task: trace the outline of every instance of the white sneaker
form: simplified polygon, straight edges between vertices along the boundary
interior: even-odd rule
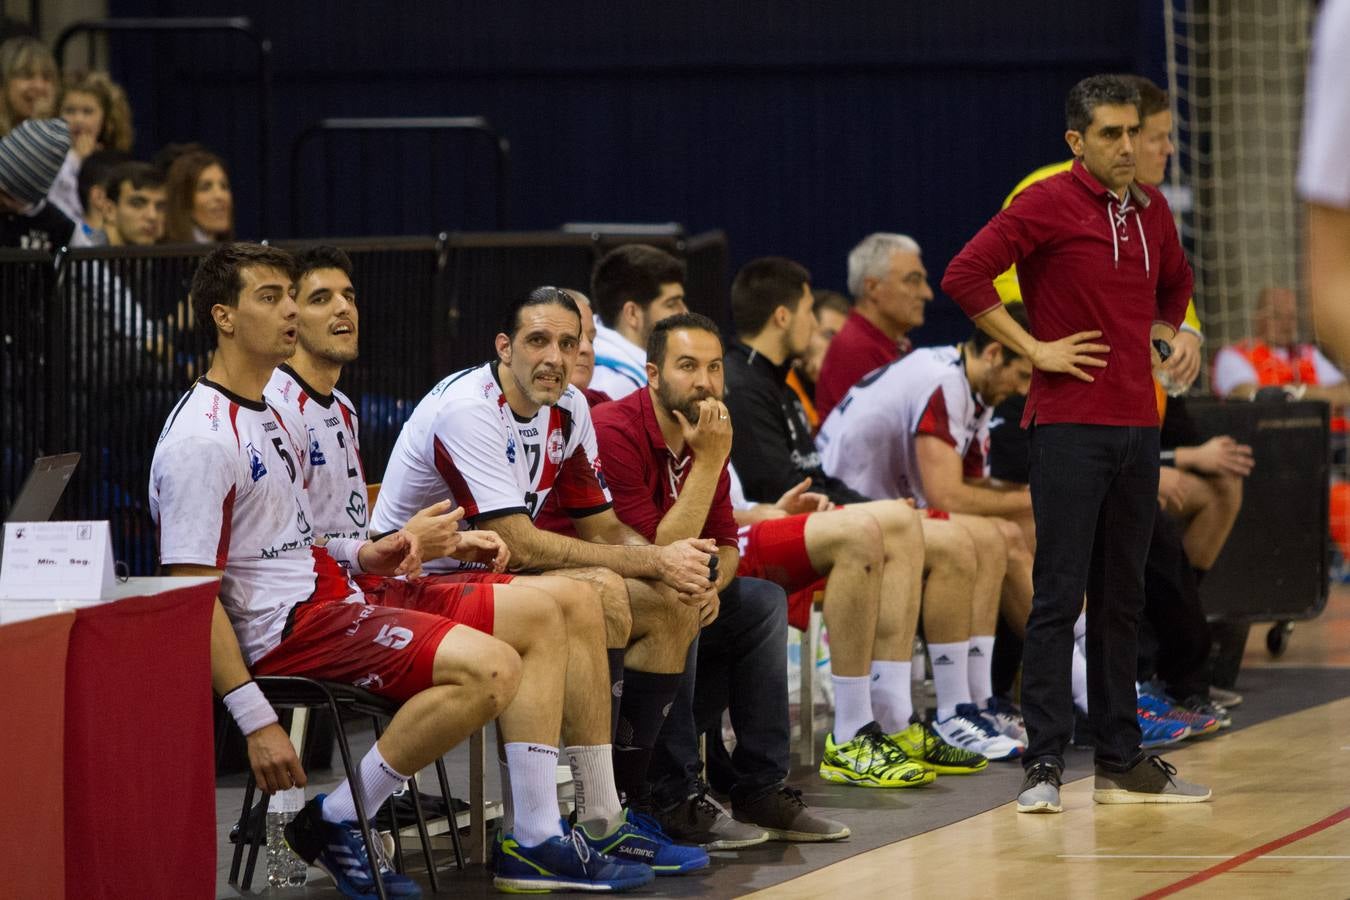
[[[979,709],[972,703],[958,705],[954,715],[943,721],[935,721],[934,728],[942,738],[949,743],[966,750],[980,754],[991,760],[1006,760],[1018,757],[1024,748],[1022,744],[1011,738],[998,733],[981,715]]]
[[[1021,713],[1012,703],[994,696],[980,712],[981,717],[999,733],[1018,742],[1024,749],[1027,745],[1027,734]]]

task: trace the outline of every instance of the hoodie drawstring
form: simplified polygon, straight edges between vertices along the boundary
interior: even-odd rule
[[[1151,263],[1147,243],[1138,209],[1135,206],[1128,204],[1128,194],[1126,201],[1117,201],[1117,207],[1114,213],[1111,208],[1112,198],[1108,197],[1106,209],[1113,242],[1113,266],[1118,269],[1119,265],[1119,239],[1117,233],[1117,228],[1128,229],[1126,224],[1129,213],[1133,212],[1143,248],[1146,275],[1151,275]]]

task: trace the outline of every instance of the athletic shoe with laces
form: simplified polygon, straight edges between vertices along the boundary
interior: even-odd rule
[[[1172,719],[1161,717],[1141,706],[1137,710],[1137,718],[1141,732],[1141,749],[1149,749],[1176,744],[1190,736],[1190,726]]]
[[[770,837],[766,830],[737,820],[711,796],[707,785],[699,783],[696,792],[678,803],[664,807],[646,806],[643,812],[654,820],[663,832],[677,843],[699,846],[706,850],[741,849],[766,842]]]
[[[850,836],[849,826],[813,814],[802,799],[802,791],[780,784],[756,797],[738,802],[733,799],[733,814],[737,820],[765,830],[772,840],[795,842],[824,842],[841,840]]]
[[[1193,713],[1173,704],[1168,698],[1154,695],[1147,692],[1140,692],[1137,705],[1162,720],[1169,720],[1183,724],[1189,728],[1188,738],[1210,734],[1219,730],[1220,726],[1218,719],[1212,716]]]
[[[496,845],[493,863],[495,889],[507,893],[541,893],[553,891],[620,892],[641,887],[654,881],[654,871],[645,864],[616,859],[594,849],[579,829],[564,835],[551,837],[536,846],[524,847],[510,834],[501,835]]]
[[[1209,788],[1178,778],[1176,768],[1157,756],[1148,756],[1124,772],[1113,772],[1098,765],[1095,770],[1093,798],[1095,802],[1105,804],[1160,803],[1188,803],[1209,801],[1213,795]]]
[[[936,774],[906,756],[903,751],[888,739],[877,722],[871,722],[858,731],[854,738],[842,744],[836,744],[832,733],[827,733],[824,756],[819,768],[820,777],[827,781],[868,787],[889,788],[906,788],[923,786],[935,780]]]
[[[916,721],[911,723],[906,729],[888,736],[908,757],[925,768],[940,775],[956,775],[977,773],[987,768],[988,762],[987,758],[977,753],[954,746],[946,741],[925,723]]]
[[[1229,710],[1224,706],[1214,702],[1201,695],[1197,695],[1175,704],[1181,709],[1196,715],[1212,717],[1218,722],[1220,729],[1225,729],[1232,726],[1232,716]]]
[[[1017,798],[1017,812],[1022,813],[1058,813],[1062,811],[1060,795],[1062,769],[1050,761],[1037,761],[1026,772],[1023,784]]]
[[[1028,742],[1027,733],[1021,712],[1014,704],[1003,698],[994,695],[980,711],[980,715],[999,733],[1016,741],[1025,748]]]
[[[991,760],[1010,760],[1018,757],[1024,748],[1022,744],[997,732],[980,714],[979,709],[972,703],[958,704],[954,714],[945,720],[934,722],[935,731],[949,744],[981,755]]]
[[[1210,701],[1227,709],[1231,709],[1241,704],[1244,698],[1241,694],[1234,691],[1211,685],[1208,692]]]
[[[291,849],[308,863],[324,870],[333,880],[338,891],[345,897],[366,898],[378,896],[364,839],[358,824],[353,822],[331,823],[322,818],[322,806],[326,795],[319,794],[305,805],[284,828],[285,839]],[[373,835],[375,860],[387,897],[421,898],[421,888],[411,879],[393,870],[385,856],[383,843],[377,835]]]
[[[709,857],[701,847],[677,843],[665,833],[660,824],[651,817],[628,807],[623,822],[607,835],[593,836],[579,824],[575,830],[592,849],[621,861],[646,864],[659,875],[679,875],[705,868],[709,865]]]

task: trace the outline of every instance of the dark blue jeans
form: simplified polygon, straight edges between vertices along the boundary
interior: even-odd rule
[[[1030,483],[1037,537],[1033,575],[1034,597],[1026,631],[1021,702],[1030,741],[1023,765],[1047,759],[1063,767],[1063,753],[1072,733],[1071,663],[1074,623],[1087,596],[1087,667],[1090,717],[1098,764],[1111,769],[1126,769],[1141,758],[1135,684],[1139,619],[1144,601],[1144,570],[1157,504],[1159,441],[1158,428],[1069,424],[1034,425],[1031,437]]]
[[[654,799],[663,805],[682,800],[693,792],[700,770],[698,735],[709,729],[718,730],[723,710],[728,710],[738,739],[732,759],[739,777],[731,796],[746,800],[782,783],[788,772],[789,742],[786,659],[787,607],[784,590],[771,582],[752,578],[736,578],[721,594],[720,616],[703,630],[690,649],[690,655],[675,701],[662,729],[649,769]]]

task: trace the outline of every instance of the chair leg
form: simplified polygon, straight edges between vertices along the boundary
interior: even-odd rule
[[[413,803],[419,836],[431,886],[434,893],[439,893],[439,883],[433,854],[417,781],[415,773],[408,783]]]
[[[389,900],[376,861],[379,857],[375,851],[370,825],[364,806],[359,773],[353,762],[344,724],[337,704],[330,697],[328,703],[334,717],[334,726],[346,776],[349,781],[360,828],[365,843],[374,881],[380,900]]]
[[[260,848],[266,848],[266,812],[256,827],[245,826],[241,831],[241,839],[246,840],[249,846],[247,860],[245,866],[242,887],[244,891],[250,890]]]
[[[454,799],[449,788],[447,775],[443,758],[437,758],[435,766],[442,796],[447,808],[451,839],[457,868],[462,872],[465,867],[465,861],[459,831],[457,815],[454,806]]]
[[[251,836],[248,831],[252,812],[253,798],[256,783],[250,768],[247,781],[241,814],[238,826],[238,839],[233,852],[231,867],[229,871],[228,882],[231,886],[237,886],[240,867],[245,845]]]

